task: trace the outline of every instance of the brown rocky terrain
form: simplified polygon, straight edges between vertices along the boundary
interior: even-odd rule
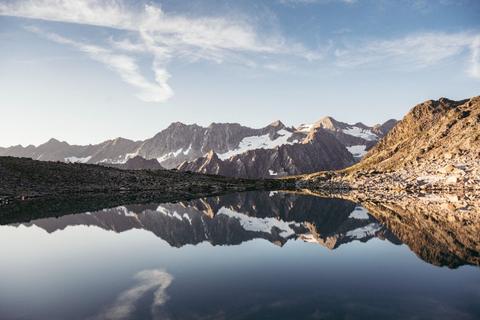
[[[440,190],[465,189],[480,190],[480,97],[474,97],[466,100],[454,101],[443,98],[437,101],[430,100],[416,106],[374,147],[368,152],[361,162],[346,169],[335,172],[323,172],[297,177],[299,186],[324,189],[362,189],[367,190],[382,189]]]

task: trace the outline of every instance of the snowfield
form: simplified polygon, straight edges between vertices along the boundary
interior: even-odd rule
[[[366,149],[366,145],[355,145],[353,146],[347,147],[347,150],[355,157],[360,158],[364,156],[367,152]]]
[[[268,134],[263,135],[259,136],[251,136],[243,138],[240,142],[237,148],[229,151],[222,154],[218,154],[218,156],[222,161],[236,155],[241,154],[250,150],[261,149],[273,149],[279,146],[287,144],[293,144],[299,141],[295,140],[291,142],[287,140],[292,136],[292,133],[283,129],[278,131],[279,137],[274,140],[271,140]]]
[[[375,141],[379,139],[379,137],[375,134],[372,131],[353,126],[349,128],[342,130],[343,133],[357,137],[362,138],[369,141]]]
[[[360,239],[364,238],[368,236],[374,236],[376,232],[380,230],[381,226],[377,223],[372,223],[363,227],[352,230],[347,232],[345,236],[356,239]]]
[[[76,163],[87,163],[92,157],[93,156],[89,156],[81,158],[80,158],[73,156],[69,157],[64,158],[65,162]]]
[[[356,207],[355,210],[350,213],[349,218],[353,219],[362,220],[368,220],[369,218],[369,216],[366,210],[362,207]]]

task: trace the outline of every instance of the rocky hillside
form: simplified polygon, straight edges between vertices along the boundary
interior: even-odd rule
[[[25,158],[5,157],[0,157],[0,204],[11,199],[38,197],[54,197],[58,196],[67,198],[76,195],[100,193],[114,193],[118,196],[122,193],[134,193],[147,192],[168,194],[180,198],[215,194],[223,192],[278,187],[279,181],[238,179],[192,173],[179,172],[175,170],[123,170],[96,165],[71,163],[38,161]]]
[[[345,170],[335,173],[320,173],[302,177],[303,182],[309,182],[320,187],[360,188],[417,189],[455,189],[459,188],[480,189],[480,96],[460,101],[454,101],[443,98],[437,101],[430,100],[416,106],[374,147],[368,152],[361,162]]]
[[[357,160],[361,159],[366,153],[372,147],[394,127],[397,121],[393,119],[391,119],[380,125],[376,125],[372,127],[367,126],[360,122],[353,125],[337,121],[331,117],[325,117],[317,122],[309,126],[310,130],[317,128],[322,128],[333,134],[349,151]]]
[[[315,163],[318,158],[324,158],[341,159],[338,163],[332,164],[327,161],[328,166],[309,166],[306,162],[293,164],[294,168],[289,174],[307,173],[325,169],[342,168],[352,164],[352,156],[357,160],[384,135],[389,126],[390,121],[382,125],[368,127],[362,124],[349,125],[329,118],[334,125],[327,126],[325,118],[317,123],[296,127],[287,127],[278,120],[263,128],[257,129],[251,128],[234,123],[213,123],[206,128],[195,124],[189,125],[178,122],[174,123],[151,138],[143,141],[134,141],[122,138],[106,141],[99,144],[83,146],[79,145],[73,145],[53,139],[36,147],[32,145],[26,147],[16,146],[5,148],[0,148],[0,156],[28,157],[37,160],[116,165],[123,166],[129,159],[139,156],[148,160],[155,159],[165,168],[169,169],[174,168],[186,161],[190,162],[207,156],[210,151],[215,152],[220,160],[226,160],[256,150],[268,150],[268,160],[264,163],[257,162],[261,168],[266,168],[273,163],[274,167],[260,170],[260,176],[265,176],[265,172],[282,172],[281,162],[287,163],[289,155],[277,155],[282,161],[271,161],[270,157],[276,157],[277,148],[282,148],[287,153],[293,149],[283,147],[293,145],[303,144],[310,134],[316,132],[319,128],[323,128],[334,135],[343,148],[332,147],[331,150],[322,150],[321,147],[327,145],[331,139],[327,134],[325,142],[315,138],[313,143],[320,142],[318,146],[307,148],[306,152],[323,153],[319,156],[313,154],[303,155]],[[336,155],[325,154],[338,151]],[[244,170],[240,168],[234,171],[240,171]],[[140,169],[132,166],[128,168]],[[272,162],[278,162],[277,166]]]

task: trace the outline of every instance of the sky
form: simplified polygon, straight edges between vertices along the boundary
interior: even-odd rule
[[[338,120],[351,123],[361,122],[371,125],[393,118],[401,119],[414,105],[426,100],[446,97],[457,100],[480,95],[480,1],[476,0],[187,0],[130,1],[126,0],[0,0],[0,146],[40,144],[53,137],[74,144],[96,143],[119,136],[135,140],[149,138],[173,122],[195,123],[206,126],[213,122],[235,122],[254,127],[262,127],[278,119],[290,126],[313,122],[325,116],[332,116]]]

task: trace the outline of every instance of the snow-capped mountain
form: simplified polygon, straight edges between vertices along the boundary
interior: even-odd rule
[[[325,118],[313,124],[296,127],[286,127],[280,120],[260,129],[251,128],[235,123],[213,123],[207,128],[195,124],[187,125],[177,121],[151,138],[141,141],[135,141],[119,138],[92,145],[73,145],[53,139],[39,146],[30,145],[25,147],[19,145],[7,148],[0,148],[0,156],[28,157],[37,160],[109,164],[125,164],[130,158],[141,157],[148,160],[155,159],[165,168],[170,169],[180,166],[186,170],[199,171],[209,173],[229,172],[233,175],[253,177],[278,176],[288,174],[304,173],[327,169],[337,169],[349,166],[389,130],[391,121],[371,128],[361,124],[349,125],[330,118]],[[209,156],[214,160],[212,164],[204,165]],[[221,169],[204,169],[208,167],[215,168],[217,160]],[[224,169],[232,167],[236,169]]]
[[[375,145],[377,141],[387,134],[395,125],[398,121],[391,119],[380,125],[377,125],[370,127],[360,122],[353,125],[338,121],[330,117],[325,117],[314,123],[306,125],[302,125],[298,128],[302,130],[306,130],[310,131],[316,128],[322,128],[332,133],[348,150],[357,160],[363,157],[369,149]]]
[[[331,133],[321,128],[316,128],[307,135],[301,137],[301,140],[297,140],[293,143],[287,143],[271,148],[259,148],[232,155],[231,157],[222,159],[212,151],[204,157],[199,158],[191,162],[185,162],[178,167],[179,170],[222,175],[236,177],[258,178],[277,177],[314,172],[324,170],[329,170],[340,169],[351,165],[355,162],[352,154],[348,152],[344,145],[339,142]]]

